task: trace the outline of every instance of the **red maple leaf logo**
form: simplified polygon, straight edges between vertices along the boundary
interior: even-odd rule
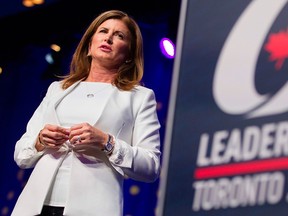
[[[270,53],[269,60],[272,61],[276,61],[275,65],[275,69],[278,70],[280,70],[285,60],[288,56],[288,32],[286,31],[280,31],[280,32],[272,34],[269,36],[268,41],[264,47],[266,51]]]

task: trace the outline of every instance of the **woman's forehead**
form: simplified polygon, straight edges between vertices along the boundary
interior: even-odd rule
[[[123,21],[119,19],[109,19],[100,24],[98,28],[102,28],[113,29],[126,32],[127,33],[129,33],[129,30],[124,21]]]

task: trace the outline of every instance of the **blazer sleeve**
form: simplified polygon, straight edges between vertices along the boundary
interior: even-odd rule
[[[36,140],[39,132],[43,127],[44,125],[43,117],[48,104],[49,99],[55,89],[60,86],[57,80],[56,82],[51,83],[47,90],[47,91],[45,96],[37,108],[28,122],[26,127],[26,131],[16,143],[14,151],[14,160],[19,167],[22,168],[33,168],[39,159],[44,153],[44,151],[38,152],[35,147]]]
[[[158,119],[156,107],[157,105],[154,92],[150,89],[147,89],[142,92],[137,92],[141,95],[135,95],[133,107],[134,113],[134,124],[132,138],[132,144],[128,144],[122,140],[116,138],[115,150],[109,159],[113,167],[119,172],[126,175],[132,179],[145,182],[153,182],[159,177],[160,171],[160,158],[161,154],[160,149],[160,133],[159,135],[160,124]]]

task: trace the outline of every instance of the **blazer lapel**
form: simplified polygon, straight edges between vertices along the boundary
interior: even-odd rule
[[[132,105],[131,107],[132,101],[132,93],[128,91],[123,91],[119,90],[114,86],[112,91],[109,95],[106,101],[102,111],[98,118],[95,122],[94,126],[104,131],[112,133],[113,135],[117,135],[121,129],[124,125],[131,122],[132,116]],[[112,124],[110,123],[113,122]]]
[[[78,81],[72,85],[68,88],[63,91],[61,91],[52,98],[50,102],[48,108],[47,106],[47,111],[46,122],[60,124],[56,111],[56,108],[57,106],[65,96],[73,90],[80,82],[81,81]]]

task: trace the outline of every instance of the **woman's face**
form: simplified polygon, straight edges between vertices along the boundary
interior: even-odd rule
[[[118,19],[109,19],[102,23],[98,28],[94,35],[93,35],[89,50],[89,55],[91,55],[93,60],[99,61],[106,64],[106,63],[113,68],[117,68],[125,62],[129,57],[129,49],[131,37],[130,33],[127,27],[124,22]]]

